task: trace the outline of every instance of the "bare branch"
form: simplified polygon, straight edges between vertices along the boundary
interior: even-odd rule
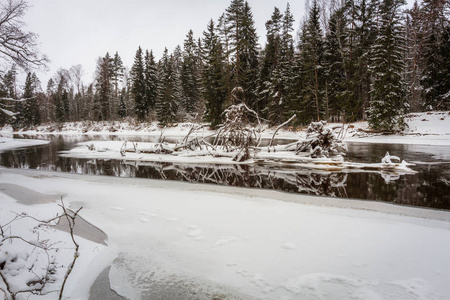
[[[296,117],[296,114],[294,114],[291,118],[277,127],[275,131],[269,144],[269,146],[270,148],[273,144],[274,139],[276,134],[279,130],[280,129],[284,126],[286,125]]]
[[[23,28],[25,24],[22,20],[28,8],[28,3],[24,0],[8,0],[0,6],[0,59],[14,63],[23,69],[27,71],[32,68],[45,68],[49,60],[45,55],[39,53],[37,41],[37,35],[33,33],[24,31]]]
[[[74,234],[75,219],[82,208],[81,206],[73,215],[68,214],[63,201],[62,197],[61,196],[61,203],[60,207],[62,207],[63,211],[68,223],[69,228],[72,241],[75,247],[74,257],[73,260],[69,266],[65,275],[64,278],[59,295],[59,299],[62,299],[65,285],[68,278],[71,273],[76,262],[79,256],[79,244],[75,241]]]

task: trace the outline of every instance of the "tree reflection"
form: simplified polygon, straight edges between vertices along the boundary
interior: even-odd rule
[[[67,144],[56,146],[53,142],[49,145],[27,148],[2,153],[0,161],[3,166],[13,168],[35,169],[93,175],[103,175],[121,177],[132,177],[191,182],[254,188],[270,189],[294,193],[300,193],[312,195],[373,200],[390,202],[398,204],[450,209],[450,187],[445,166],[439,165],[416,166],[416,170],[420,168],[418,173],[406,175],[400,173],[381,171],[348,170],[344,171],[330,171],[302,168],[286,165],[270,165],[262,164],[244,165],[178,164],[154,162],[142,162],[121,160],[85,159],[62,157],[58,155],[58,147],[66,148]]]

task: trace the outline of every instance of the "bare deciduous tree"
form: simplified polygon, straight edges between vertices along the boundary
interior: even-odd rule
[[[0,60],[6,63],[14,63],[18,66],[27,71],[32,68],[45,68],[48,61],[47,57],[39,52],[37,41],[37,35],[31,32],[28,32],[23,29],[25,24],[22,20],[28,7],[26,0],[0,0]]]

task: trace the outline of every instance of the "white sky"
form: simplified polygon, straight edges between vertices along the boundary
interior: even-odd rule
[[[67,68],[80,63],[85,71],[85,83],[89,82],[93,79],[97,58],[104,55],[108,52],[113,55],[117,50],[125,65],[131,69],[135,53],[139,45],[144,49],[153,50],[156,58],[160,58],[165,47],[171,52],[177,45],[182,46],[189,29],[193,29],[195,38],[201,37],[211,17],[215,22],[229,5],[232,0],[167,0],[163,1],[145,0],[34,0],[29,2],[31,6],[25,17],[25,21],[30,31],[38,34],[41,52],[46,54],[51,61],[49,65],[50,71],[46,73],[38,72],[44,90],[48,80],[60,68]],[[284,0],[249,0],[260,39],[265,37],[265,23],[271,16],[275,5],[283,12],[288,1]],[[303,14],[305,0],[295,0],[290,3],[297,27]]]
[[[125,65],[131,69],[135,53],[139,45],[144,49],[153,50],[157,60],[166,46],[170,52],[178,45],[182,46],[187,32],[192,29],[196,38],[200,37],[210,19],[216,21],[229,5],[232,0],[79,0],[33,0],[29,2],[31,6],[24,19],[30,31],[39,35],[39,39],[41,52],[47,55],[51,61],[49,65],[50,70],[46,73],[37,72],[44,90],[48,80],[60,68],[68,69],[74,65],[81,64],[85,72],[84,82],[88,83],[92,81],[98,57],[103,56],[108,52],[113,55],[117,50]],[[290,2],[291,10],[295,19],[294,29],[299,28],[300,20],[304,17],[305,0],[248,0],[253,12],[255,24],[261,43],[265,43],[265,23],[271,16],[275,5],[284,13],[286,2]]]

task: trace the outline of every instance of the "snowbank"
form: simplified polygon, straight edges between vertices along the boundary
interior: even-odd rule
[[[32,244],[16,239],[0,243],[0,262],[5,263],[2,267],[2,272],[8,282],[10,289],[14,292],[40,287],[39,277],[45,276],[47,268],[52,270],[50,274],[41,296],[35,294],[23,293],[17,294],[16,299],[57,299],[68,267],[72,262],[75,252],[75,247],[72,242],[70,234],[51,226],[47,228],[35,220],[50,220],[63,213],[61,209],[56,202],[39,201],[32,205],[25,205],[20,203],[15,199],[5,194],[5,186],[0,193],[0,223],[5,231],[3,237],[17,236],[31,242]],[[64,299],[88,299],[89,289],[96,277],[106,265],[110,263],[112,257],[105,246],[88,240],[79,236],[75,236],[81,254],[78,258],[73,271],[69,276],[65,286]],[[13,192],[11,187],[7,190],[22,196],[26,194],[17,186]],[[0,280],[0,298],[5,297],[1,289],[5,289],[4,281]],[[41,249],[39,245],[48,246],[48,250]],[[33,199],[21,199],[25,202],[33,202]],[[16,220],[18,214],[23,216]],[[24,213],[30,217],[24,217]]]
[[[350,124],[346,124],[346,136],[345,141],[352,142],[391,143],[432,145],[450,145],[450,112],[433,112],[413,113],[406,115],[405,120],[408,126],[403,133],[392,135],[382,135],[369,132],[368,122],[357,122]],[[33,130],[19,131],[19,133],[31,135],[42,134],[75,134],[98,135],[132,135],[161,136],[161,134],[167,137],[184,137],[189,131],[191,127],[199,124],[187,123],[180,123],[174,126],[162,129],[158,127],[157,122],[149,123],[125,122],[112,121],[110,122],[95,122],[85,121],[83,122],[69,122],[61,124],[59,127],[54,124],[45,124],[37,127]],[[285,128],[277,132],[276,138],[297,140],[306,136],[305,130],[296,131]],[[204,124],[204,128],[193,133],[192,136],[208,136],[214,133]],[[262,138],[272,138],[275,128],[271,128],[263,127]],[[0,134],[10,136],[12,133],[12,127],[6,126],[0,130]]]
[[[370,133],[367,122],[357,122],[349,125],[345,141],[350,142],[380,143],[403,144],[436,145],[450,146],[450,112],[444,112],[414,113],[406,115],[405,121],[408,126],[406,128],[401,134],[386,135]]]
[[[42,140],[28,139],[17,139],[6,137],[1,137],[0,135],[0,152],[13,149],[27,147],[40,145],[44,145],[49,143],[49,141]]]
[[[302,195],[288,195],[271,191],[260,191],[216,186],[187,184],[175,182],[105,177],[96,177],[17,170],[1,170],[0,182],[18,184],[42,193],[65,194],[75,208],[83,205],[81,216],[108,234],[108,245],[114,253],[120,254],[111,267],[110,278],[113,289],[131,299],[144,299],[153,296],[162,300],[167,291],[182,287],[199,299],[252,299],[396,299],[448,299],[450,295],[450,213],[349,200],[310,197]],[[365,210],[371,206],[384,208],[387,212]],[[331,203],[340,203],[341,207],[333,207]],[[348,208],[359,206],[363,209]]]

